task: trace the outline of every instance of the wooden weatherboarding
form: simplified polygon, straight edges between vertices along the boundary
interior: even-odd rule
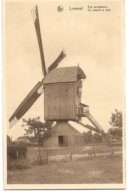
[[[57,68],[58,64],[63,60],[66,55],[64,51],[62,51],[55,61],[46,70],[42,41],[40,27],[38,11],[38,7],[37,6],[32,10],[32,14],[34,22],[38,43],[40,53],[43,76],[42,80],[37,83],[25,98],[12,115],[9,120],[10,126],[11,127],[25,114],[40,96],[44,92],[44,117],[46,121],[55,121],[59,123],[63,124],[63,122],[67,123],[69,121],[75,121],[88,129],[92,130],[105,135],[105,133],[103,129],[90,113],[87,105],[81,103],[81,98],[82,86],[83,80],[87,77],[83,71],[79,66],[65,67],[61,68]],[[93,126],[83,124],[80,120],[83,117],[87,117],[90,122],[91,122]]]

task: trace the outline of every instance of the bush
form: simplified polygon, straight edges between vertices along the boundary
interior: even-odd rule
[[[18,159],[22,158],[26,158],[27,150],[27,146],[26,146],[23,144],[11,144],[7,146],[7,153],[8,159],[17,159],[20,158]]]

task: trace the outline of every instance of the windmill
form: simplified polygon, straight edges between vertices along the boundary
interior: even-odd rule
[[[21,103],[9,119],[10,127],[12,127],[16,122],[22,118],[24,114],[28,111],[38,98],[44,93],[44,117],[46,121],[55,121],[58,123],[63,125],[63,123],[67,125],[68,121],[74,121],[89,129],[102,134],[105,135],[104,129],[100,125],[94,118],[89,111],[89,107],[81,102],[82,83],[86,76],[82,69],[78,66],[69,67],[57,68],[58,64],[63,60],[66,55],[63,49],[57,58],[48,68],[48,71],[46,68],[43,47],[40,26],[38,10],[38,6],[36,6],[31,10],[32,14],[35,28],[37,37],[40,54],[43,77],[42,80],[36,83],[36,84]],[[83,124],[81,121],[81,117],[86,117],[91,122],[93,126]]]

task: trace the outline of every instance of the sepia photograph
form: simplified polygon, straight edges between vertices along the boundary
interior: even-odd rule
[[[4,55],[4,189],[125,189],[125,95],[124,74],[125,70],[124,53],[124,2],[121,0],[96,0],[92,1],[68,0],[57,1],[27,0],[3,0],[3,16],[4,35],[3,39]]]

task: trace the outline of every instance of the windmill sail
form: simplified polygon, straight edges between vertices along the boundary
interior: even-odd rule
[[[34,103],[39,97],[43,92],[43,81],[39,82],[38,82],[29,93],[21,103],[13,114],[10,118],[9,120],[10,124],[10,128],[11,127],[23,116]]]
[[[42,81],[37,83],[29,93],[24,99],[13,114],[10,118],[9,120],[10,126],[11,127],[25,114],[34,103],[39,97],[43,92],[43,83],[44,77],[43,80]],[[40,26],[38,10],[38,8],[36,5],[32,10],[32,15],[35,27],[37,37],[38,41],[39,48],[41,60],[42,70],[44,76],[45,77],[47,73],[46,70],[44,54],[42,42]],[[62,51],[55,61],[52,63],[48,69],[50,71],[58,66],[58,65],[61,61],[66,55],[65,55],[64,51]]]
[[[59,63],[63,60],[66,55],[64,51],[62,49],[62,51],[54,62],[49,66],[48,70],[49,72],[58,66]]]
[[[43,48],[41,34],[40,25],[39,21],[38,6],[36,6],[31,10],[34,23],[37,36],[39,48],[41,60],[42,70],[44,77],[46,74],[46,70],[45,61]]]

